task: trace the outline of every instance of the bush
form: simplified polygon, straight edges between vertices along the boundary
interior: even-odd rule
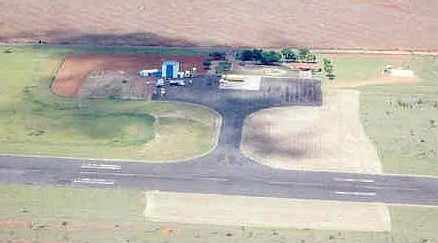
[[[208,60],[204,60],[202,64],[203,64],[204,67],[209,67],[211,65],[211,61],[207,59]]]
[[[255,59],[254,56],[253,51],[251,50],[243,50],[238,53],[237,52],[236,59],[243,61],[253,61]]]
[[[298,57],[297,53],[295,51],[288,48],[284,48],[281,52],[283,58],[288,61],[297,61]]]
[[[261,55],[260,62],[263,64],[272,64],[281,60],[281,54],[277,52],[273,51],[268,51],[270,52],[262,52]]]
[[[224,72],[229,71],[231,67],[231,63],[229,62],[220,62],[216,67],[216,74],[222,74]]]
[[[218,61],[221,60],[225,60],[226,54],[223,52],[214,51],[214,52],[209,53],[209,56],[210,60]]]
[[[255,61],[264,64],[271,64],[275,62],[279,62],[281,59],[281,54],[277,52],[273,51],[264,51],[261,49],[254,49],[252,50],[243,50],[239,52],[236,56],[237,59],[243,61]]]

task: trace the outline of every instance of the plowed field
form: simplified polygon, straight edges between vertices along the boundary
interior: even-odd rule
[[[164,0],[159,1],[153,0],[78,0],[72,1],[50,0],[24,0],[16,1],[0,0],[0,7],[3,11],[0,16],[0,39],[7,42],[11,39],[22,41],[32,41],[45,40],[50,43],[140,45],[214,45],[276,47],[300,45],[304,44],[314,48],[353,48],[376,49],[405,49],[438,50],[438,23],[436,16],[438,1],[424,0],[340,0],[323,1],[279,0],[264,1],[244,0],[234,1],[194,0],[186,1]]]

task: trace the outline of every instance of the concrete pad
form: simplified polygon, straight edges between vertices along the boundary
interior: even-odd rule
[[[414,77],[414,72],[412,70],[396,69],[392,69],[390,73],[391,76],[395,77],[399,77],[410,78]]]
[[[305,229],[334,230],[363,231],[391,231],[390,215],[386,206],[373,204],[347,202],[274,198],[204,194],[181,193],[173,192],[147,191],[146,196],[146,205],[145,214],[146,220],[161,222],[172,222],[194,224],[204,224],[238,226],[290,228]]]

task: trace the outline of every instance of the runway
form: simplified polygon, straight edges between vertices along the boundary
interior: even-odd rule
[[[171,87],[165,97],[153,97],[157,100],[183,101],[208,106],[219,112],[224,117],[217,146],[212,152],[202,157],[178,163],[164,164],[151,164],[120,161],[86,160],[63,158],[12,156],[0,156],[0,183],[7,184],[42,185],[57,185],[77,187],[91,187],[142,190],[154,190],[270,197],[387,203],[392,204],[428,205],[438,206],[438,178],[341,173],[296,171],[280,170],[261,165],[243,156],[239,149],[241,135],[244,119],[251,113],[264,108],[291,105],[299,105],[318,106],[322,104],[321,82],[317,80],[286,80],[266,79],[262,81],[261,90],[257,92],[243,91],[226,91],[217,89],[217,80],[213,77],[196,80],[194,86],[187,88]]]
[[[376,202],[394,204],[429,205],[438,206],[438,179],[418,177],[317,172],[289,171],[273,169],[260,165],[252,164],[251,166],[231,165],[216,167],[211,164],[181,163],[158,165],[124,162],[90,161],[56,158],[41,158],[0,156],[0,183],[7,184],[46,185],[57,185],[79,187],[92,187],[122,189],[175,191],[184,192],[241,195],[269,197],[334,200],[341,201]]]

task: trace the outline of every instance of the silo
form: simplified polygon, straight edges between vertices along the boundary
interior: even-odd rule
[[[177,76],[178,71],[179,73],[180,66],[179,62],[175,61],[164,61],[162,65],[162,77],[170,79],[178,77]]]

